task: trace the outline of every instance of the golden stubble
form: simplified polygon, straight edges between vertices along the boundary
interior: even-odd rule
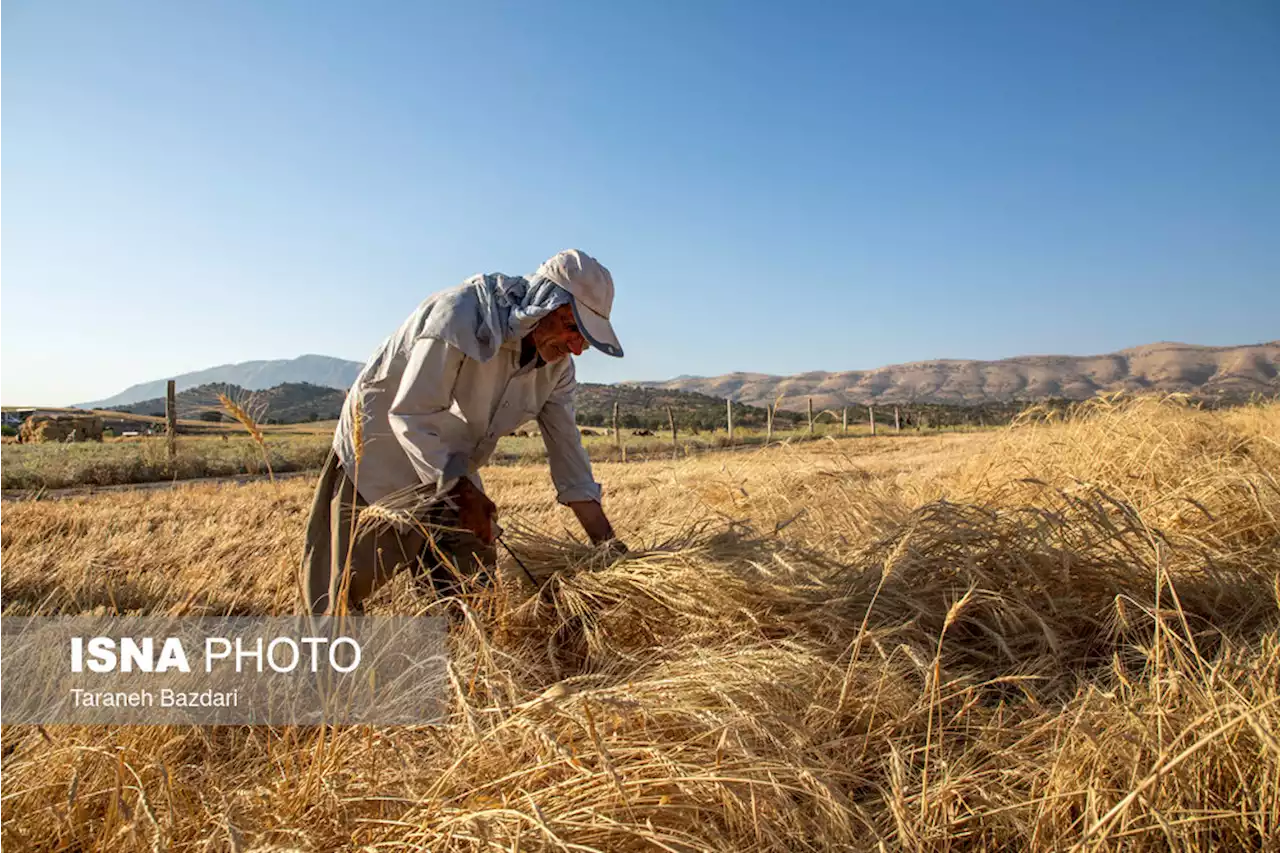
[[[534,594],[504,564],[496,586],[439,603],[401,577],[370,601],[371,613],[453,611],[451,716],[443,727],[306,729],[6,728],[3,734],[5,792],[0,840],[16,849],[335,849],[426,850],[1265,849],[1280,844],[1280,405],[1207,413],[1172,400],[1100,401],[1062,422],[1027,420],[1001,432],[827,441],[642,463],[596,465],[609,514],[634,551],[616,563],[586,545],[541,465],[489,469],[485,484],[502,509],[507,540],[543,586]],[[3,613],[141,612],[278,614],[292,612],[311,482],[293,481],[5,504],[3,534]]]

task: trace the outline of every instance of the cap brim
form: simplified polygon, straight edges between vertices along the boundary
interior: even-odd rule
[[[581,332],[593,348],[613,357],[623,357],[623,351],[608,319],[584,305],[580,304],[578,299],[571,298],[575,320]]]

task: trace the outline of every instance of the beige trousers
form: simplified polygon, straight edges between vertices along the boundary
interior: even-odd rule
[[[380,525],[353,529],[352,520],[367,503],[359,496],[352,481],[345,474],[335,454],[330,452],[317,484],[307,528],[299,581],[306,611],[318,615],[333,614],[345,581],[348,611],[361,613],[365,599],[397,572],[408,568],[419,581],[428,581],[440,597],[459,592],[459,575],[485,574],[496,562],[496,551],[470,533],[455,531],[434,532],[434,549],[421,529],[398,529]],[[424,520],[432,527],[457,527],[456,518],[450,510],[441,507]],[[437,550],[447,559],[441,560]]]

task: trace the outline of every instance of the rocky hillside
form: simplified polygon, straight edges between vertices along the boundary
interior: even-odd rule
[[[346,391],[307,383],[284,383],[268,389],[252,390],[235,385],[210,383],[176,393],[175,399],[180,419],[215,421],[231,419],[217,397],[220,392],[245,407],[260,421],[266,423],[294,423],[337,419]],[[164,416],[165,402],[163,396],[129,405],[110,407],[114,410],[143,415]]]
[[[784,377],[750,373],[734,373],[716,377],[687,377],[645,385],[656,389],[691,391],[761,406],[777,400],[781,409],[803,410],[810,396],[816,409],[873,403],[931,403],[963,406],[1054,398],[1080,400],[1105,392],[1181,392],[1211,400],[1240,401],[1254,394],[1280,395],[1280,340],[1263,344],[1234,347],[1206,347],[1175,343],[1157,343],[1097,356],[1027,356],[996,361],[944,360],[909,363],[864,371],[816,372]]]

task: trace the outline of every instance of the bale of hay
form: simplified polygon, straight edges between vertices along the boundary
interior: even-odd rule
[[[41,442],[102,441],[104,436],[104,425],[101,417],[92,415],[33,415],[24,421],[20,429],[20,441],[27,443]]]

